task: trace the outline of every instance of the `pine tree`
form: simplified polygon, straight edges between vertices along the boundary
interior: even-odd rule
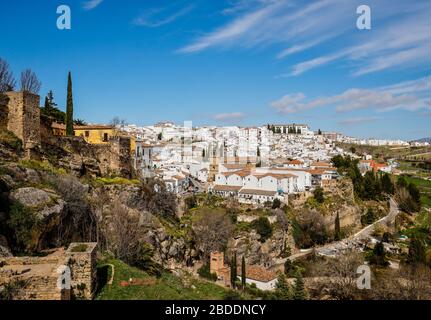
[[[287,284],[286,276],[282,273],[280,273],[277,279],[275,291],[275,295],[278,300],[290,300],[292,296],[291,293],[291,289],[288,283]]]
[[[293,297],[294,300],[305,300],[307,297],[306,291],[304,286],[304,282],[302,276],[300,272],[298,272],[295,277],[295,283]]]
[[[337,214],[335,220],[334,236],[334,240],[337,241],[339,241],[341,238],[340,221],[339,217],[339,213],[337,211]]]
[[[72,80],[71,73],[70,71],[68,75],[67,96],[66,119],[66,135],[71,136],[75,135],[74,134],[73,125],[73,101],[72,84]]]
[[[241,275],[241,279],[242,289],[244,290],[246,287],[246,269],[245,258],[246,257],[242,256],[242,262]]]
[[[49,109],[50,108],[49,99],[48,101],[48,96],[45,97],[44,107],[45,109]]]
[[[57,105],[54,101],[54,97],[53,92],[54,91],[50,90],[47,95],[49,105],[52,107],[56,107]]]

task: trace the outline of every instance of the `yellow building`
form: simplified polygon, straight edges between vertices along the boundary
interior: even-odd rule
[[[74,132],[75,136],[82,136],[86,142],[93,144],[104,144],[108,143],[110,138],[116,135],[116,130],[113,126],[99,125],[88,125],[84,126],[74,126]]]
[[[74,135],[83,137],[86,142],[92,144],[104,144],[108,143],[110,138],[116,135],[116,130],[114,126],[102,125],[83,125],[85,126],[78,125],[74,125],[73,130],[74,128]],[[66,125],[53,122],[51,127],[52,129],[53,135],[60,136],[66,136]]]

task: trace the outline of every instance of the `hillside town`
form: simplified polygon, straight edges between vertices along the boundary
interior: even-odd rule
[[[114,279],[100,284],[97,261],[105,261],[111,269],[121,261],[161,277],[159,268],[182,279],[208,279],[224,290],[239,290],[249,298],[306,298],[318,285],[331,285],[318,274],[300,272],[300,263],[312,263],[313,259],[322,259],[319,263],[332,263],[323,259],[350,259],[368,252],[368,263],[386,267],[399,273],[402,263],[409,265],[419,240],[399,232],[412,228],[404,220],[414,219],[414,213],[430,214],[428,204],[419,197],[421,192],[411,181],[411,171],[406,170],[406,159],[417,167],[416,175],[425,174],[420,181],[428,181],[426,162],[416,156],[428,153],[428,142],[406,143],[402,141],[369,142],[365,144],[311,128],[306,124],[268,124],[257,127],[193,127],[190,121],[181,126],[168,122],[142,127],[128,125],[116,118],[109,124],[89,124],[73,118],[73,99],[70,93],[66,114],[57,108],[51,91],[46,97],[44,106],[40,106],[40,96],[28,89],[1,92],[2,140],[0,178],[6,223],[0,228],[0,283],[2,296],[17,299],[94,299],[109,293],[102,288],[112,286]],[[144,286],[157,280],[147,279],[119,278],[116,283],[121,287]],[[73,270],[69,287],[58,286],[58,277],[67,277],[68,270]],[[400,148],[417,155],[390,156],[390,152],[399,152]],[[384,157],[372,148],[389,147]],[[423,256],[413,258],[428,264],[426,248]],[[315,299],[322,299],[321,291],[312,293]],[[284,286],[297,293],[280,292]],[[68,90],[71,94],[71,76],[69,72]],[[226,291],[225,295],[241,293]]]

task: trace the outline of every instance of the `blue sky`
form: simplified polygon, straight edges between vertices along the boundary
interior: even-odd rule
[[[410,139],[431,136],[431,2],[419,0],[375,0],[361,1],[327,0],[315,1],[293,0],[200,0],[196,1],[134,0],[62,0],[27,1],[17,0],[0,3],[0,27],[3,31],[0,46],[0,57],[7,60],[17,76],[24,68],[31,67],[43,82],[41,95],[52,89],[61,108],[65,106],[67,71],[72,70],[74,85],[75,116],[94,123],[108,123],[115,115],[139,126],[169,120],[179,123],[191,119],[195,125],[259,125],[269,123],[307,122],[316,130],[339,131],[353,136]],[[72,15],[72,30],[57,30],[57,6],[62,4],[70,5]],[[371,7],[372,30],[358,30],[356,7],[366,3]]]

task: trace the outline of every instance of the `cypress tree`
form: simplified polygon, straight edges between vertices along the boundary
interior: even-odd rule
[[[242,260],[241,277],[242,289],[244,290],[246,287],[246,269],[245,258],[246,257],[242,256]]]
[[[293,296],[294,300],[305,300],[307,295],[306,296],[306,291],[304,286],[304,282],[302,276],[300,272],[298,272],[295,277],[295,283]]]
[[[389,174],[386,173],[381,176],[381,183],[383,192],[384,192],[388,194],[394,194],[394,185],[389,175]]]
[[[234,290],[236,288],[237,270],[237,265],[236,252],[232,258],[231,265],[231,276],[230,283],[231,281],[231,286]]]
[[[72,87],[72,83],[71,72],[69,71],[68,78],[67,93],[67,97],[66,118],[66,135],[68,136],[72,136],[74,135],[73,124],[73,100]]]
[[[409,262],[413,264],[420,263],[426,264],[426,248],[423,241],[415,235],[410,241],[408,254],[408,258]]]
[[[341,238],[340,221],[339,217],[339,213],[337,211],[337,214],[335,220],[334,238],[335,241],[339,241]]]

